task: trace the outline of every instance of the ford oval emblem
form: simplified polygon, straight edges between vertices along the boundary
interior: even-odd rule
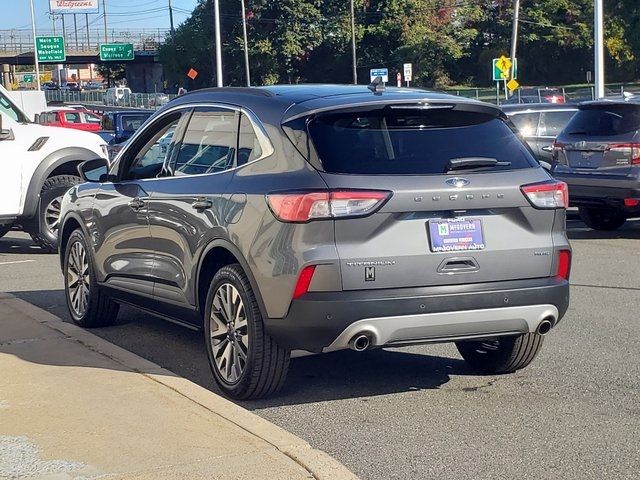
[[[470,184],[470,181],[464,178],[460,177],[453,177],[446,180],[445,183],[450,186],[458,188],[461,188]]]

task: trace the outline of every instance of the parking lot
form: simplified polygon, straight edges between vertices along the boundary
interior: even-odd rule
[[[574,252],[571,307],[563,322],[546,337],[542,352],[531,367],[506,376],[479,376],[468,370],[452,345],[436,345],[357,353],[350,351],[293,360],[286,385],[275,398],[241,404],[247,408],[299,436],[338,459],[362,478],[430,478],[449,479],[472,478],[576,478],[637,478],[640,471],[640,315],[640,221],[631,221],[617,232],[594,232],[575,219],[568,226]],[[200,334],[124,307],[115,326],[93,332],[100,336],[208,388],[215,390]],[[12,233],[0,241],[0,291],[10,292],[67,320],[58,256],[41,253],[24,234]]]

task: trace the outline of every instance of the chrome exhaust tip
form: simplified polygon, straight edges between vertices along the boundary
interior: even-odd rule
[[[553,320],[555,319],[547,318],[546,318],[539,324],[536,332],[540,335],[545,335],[550,331],[553,326]]]
[[[369,336],[366,334],[358,334],[353,337],[349,343],[349,348],[355,351],[361,352],[369,348],[371,342]]]

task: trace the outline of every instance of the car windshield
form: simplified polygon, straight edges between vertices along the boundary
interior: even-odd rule
[[[133,114],[128,115],[121,116],[121,122],[122,128],[125,132],[130,133],[135,131],[146,121],[149,116],[148,114],[139,115]]]
[[[580,109],[565,128],[564,133],[570,135],[582,135],[605,136],[619,135],[640,129],[640,105],[617,105],[600,105],[587,107]]]
[[[441,174],[449,171],[451,163],[463,159],[492,159],[491,164],[478,166],[492,171],[530,168],[536,164],[529,151],[503,120],[486,113],[437,109],[426,110],[409,108],[398,110],[387,108],[358,112],[343,112],[318,115],[309,123],[308,130],[319,157],[326,171],[334,173],[366,174]]]
[[[28,121],[19,109],[9,100],[9,98],[4,95],[2,91],[0,91],[0,112],[6,115],[10,118],[18,122],[24,123]]]

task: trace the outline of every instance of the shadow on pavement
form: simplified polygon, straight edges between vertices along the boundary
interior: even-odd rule
[[[425,355],[396,350],[375,350],[360,353],[345,351],[292,359],[287,380],[282,390],[274,397],[258,401],[238,402],[250,410],[283,405],[291,405],[386,394],[427,389],[436,389],[449,381],[451,375],[473,375],[461,359]],[[214,392],[219,393],[213,381],[201,333],[176,325],[130,307],[122,306],[117,323],[110,327],[92,329],[91,333],[149,360]],[[11,292],[15,296],[46,310],[68,321],[63,290],[46,290],[41,291]]]
[[[22,237],[8,236],[0,239],[0,254],[41,254],[46,255],[50,254],[36,245],[29,237]]]
[[[624,226],[617,230],[609,231],[605,231],[593,230],[587,227],[580,221],[573,221],[569,220],[567,223],[568,236],[570,240],[614,239],[640,239],[640,220],[628,220]]]

